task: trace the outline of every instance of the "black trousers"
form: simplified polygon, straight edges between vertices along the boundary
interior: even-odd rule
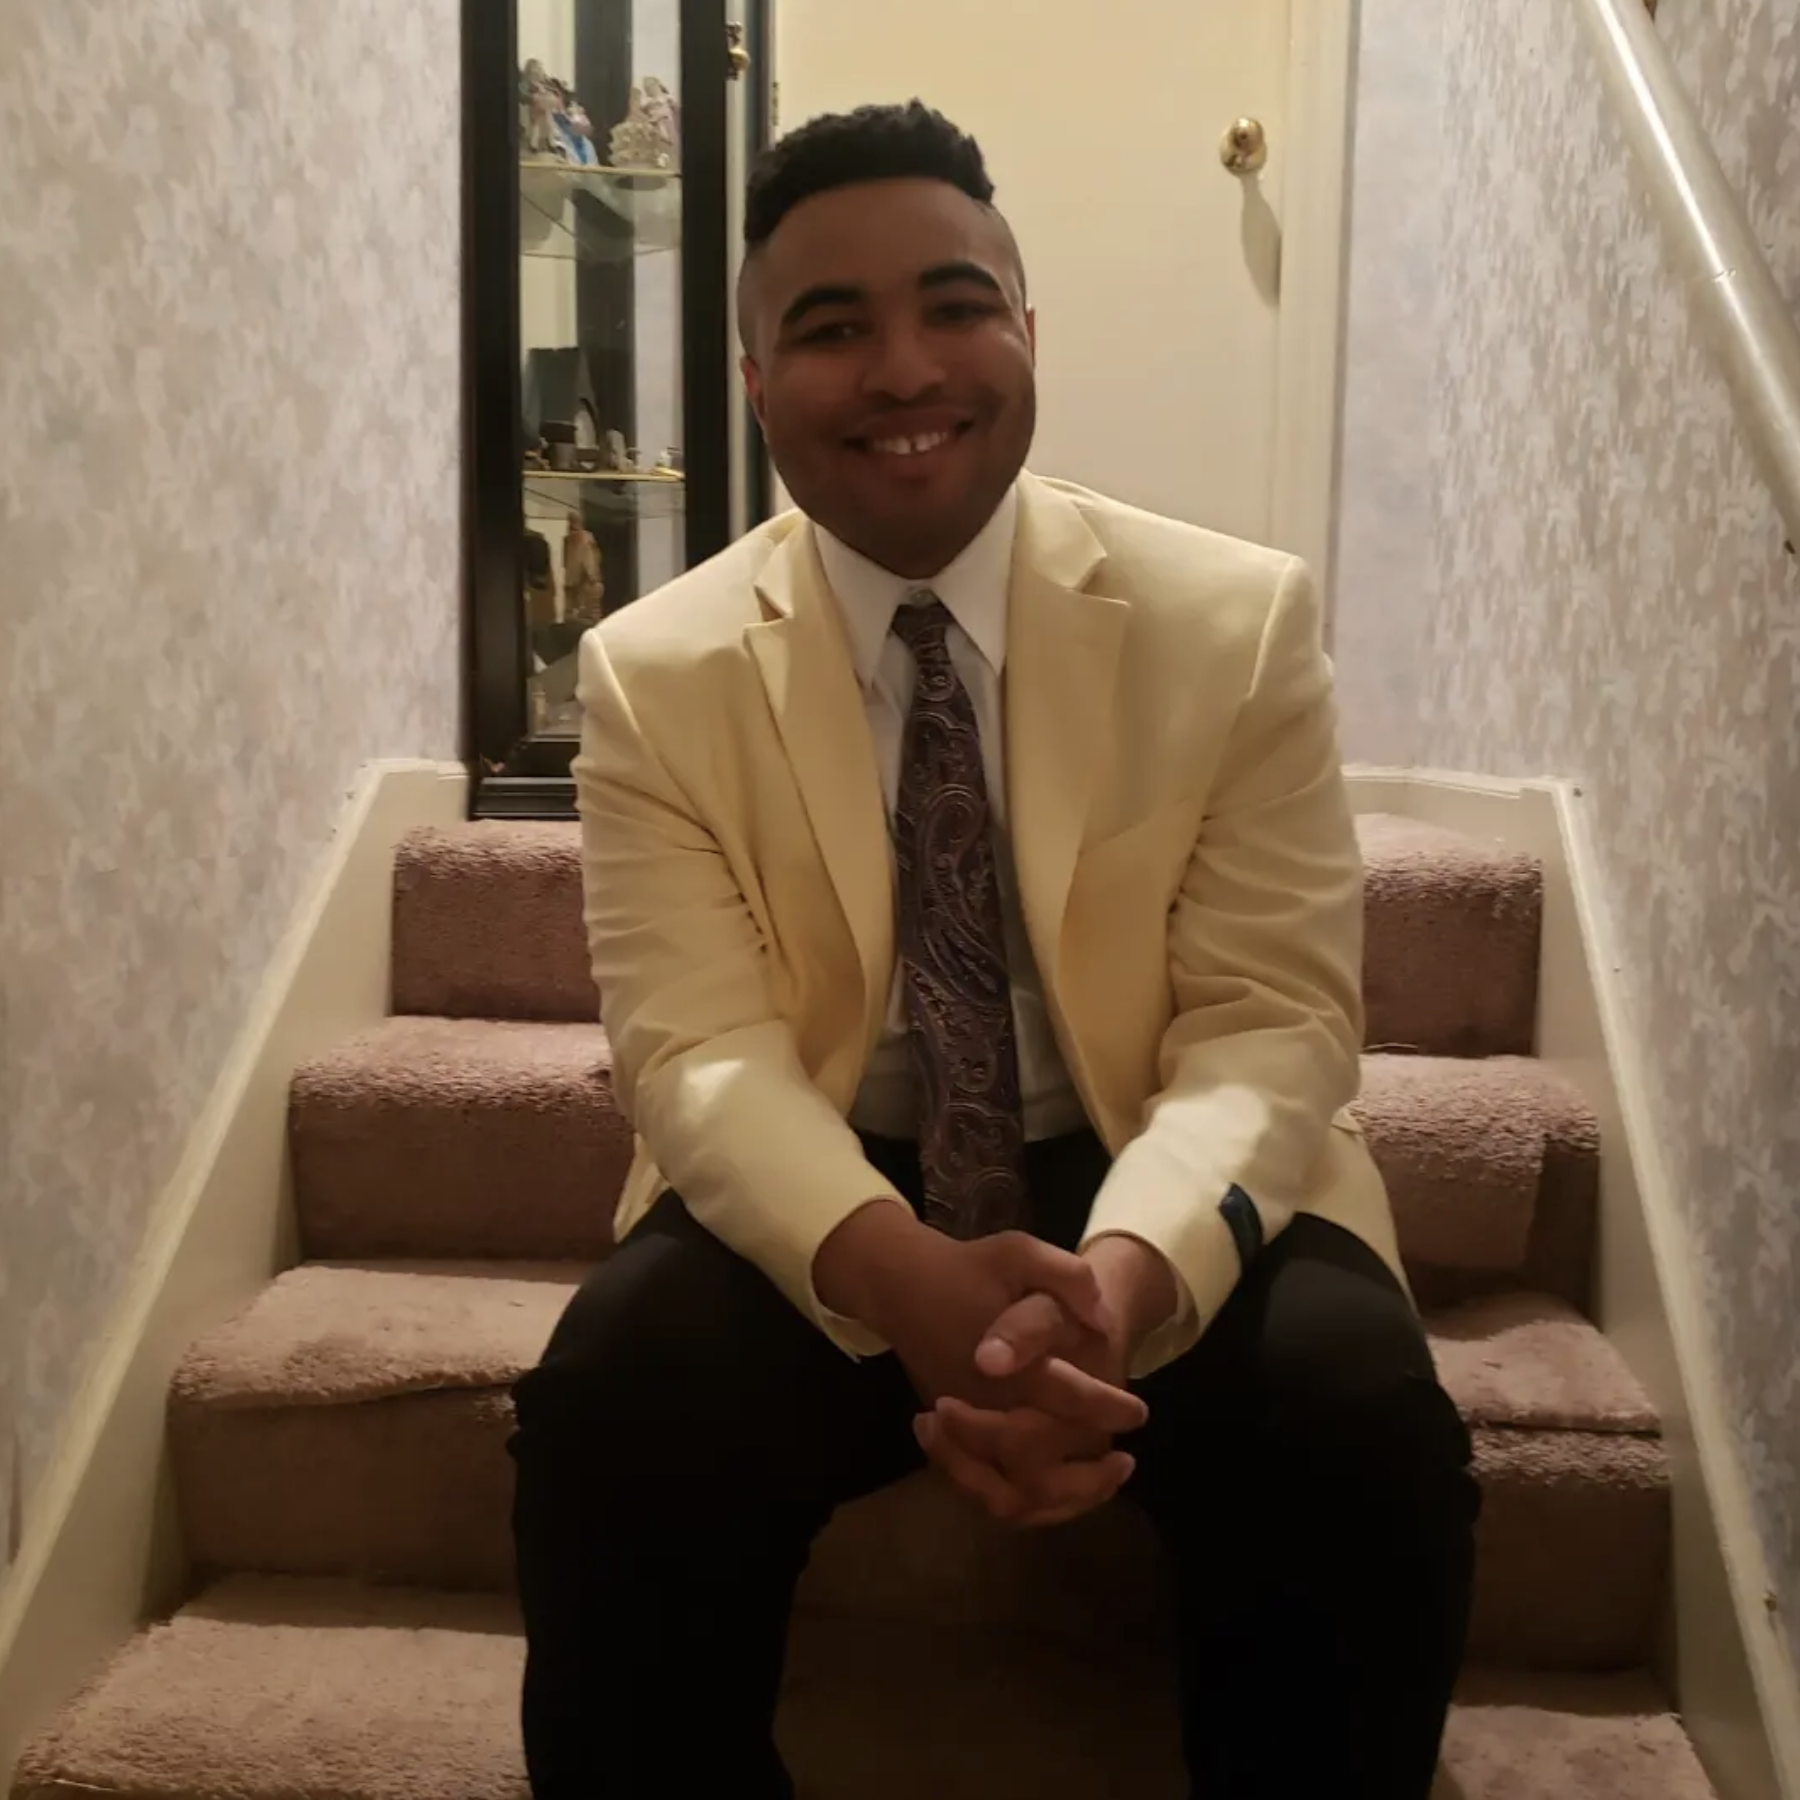
[[[850,1360],[753,1268],[693,1221],[678,1197],[667,1194],[572,1299],[539,1366],[517,1385],[515,1544],[528,1647],[522,1727],[535,1800],[786,1800],[793,1792],[771,1738],[793,1592],[813,1540],[837,1506],[914,1471],[922,1460],[909,1423],[920,1404],[895,1356]],[[1150,1422],[1124,1442],[1138,1462],[1127,1493],[1153,1520],[1172,1570],[1186,1759],[1198,1800],[1426,1800],[1466,1632],[1478,1497],[1467,1430],[1438,1383],[1416,1315],[1381,1260],[1340,1227],[1303,1215],[1263,1251],[1197,1346],[1141,1383]],[[1028,1170],[1037,1235],[1071,1248],[1108,1164],[1099,1140],[1088,1134],[1030,1146]],[[871,1139],[871,1159],[910,1197],[920,1185],[911,1146]]]

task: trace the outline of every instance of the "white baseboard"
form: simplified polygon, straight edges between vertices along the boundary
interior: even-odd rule
[[[1579,1086],[1596,1112],[1603,1142],[1595,1317],[1648,1391],[1662,1418],[1674,1486],[1672,1610],[1664,1671],[1720,1800],[1800,1800],[1800,1680],[1765,1602],[1770,1580],[1743,1468],[1729,1434],[1723,1387],[1697,1283],[1687,1228],[1657,1133],[1642,1050],[1629,1025],[1620,973],[1622,960],[1603,900],[1585,800],[1578,786],[1556,781],[1497,781],[1440,772],[1370,768],[1351,771],[1352,798],[1358,812],[1391,811],[1532,854],[1543,863],[1546,887],[1538,1019],[1538,1053]]]
[[[287,1158],[288,1088],[294,1067],[345,1035],[371,1026],[387,1014],[393,856],[398,839],[416,826],[453,823],[466,815],[467,779],[460,765],[388,761],[366,767],[344,809],[315,880],[297,909],[170,1182],[156,1201],[141,1249],[24,1520],[17,1556],[0,1587],[0,1792],[7,1792],[19,1753],[55,1710],[153,1614],[177,1598],[185,1575],[165,1454],[164,1421],[169,1381],[190,1340],[240,1307],[294,1258]]]

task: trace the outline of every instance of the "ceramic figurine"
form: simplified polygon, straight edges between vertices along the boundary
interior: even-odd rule
[[[670,171],[676,167],[678,107],[665,85],[652,76],[641,86],[633,85],[627,117],[613,128],[609,136],[609,154],[613,167]]]
[[[563,592],[565,617],[588,621],[599,620],[604,592],[600,551],[594,536],[585,527],[578,513],[570,512],[562,547]]]
[[[565,87],[561,90],[562,102],[553,117],[558,153],[567,161],[578,166],[592,167],[598,165],[598,152],[591,139],[592,126],[584,110]],[[584,132],[576,122],[576,113],[588,129]]]
[[[559,152],[554,121],[559,97],[541,62],[533,58],[525,64],[519,79],[519,98],[521,110],[521,136],[524,153],[529,155],[554,156]]]
[[[643,83],[643,109],[645,117],[655,126],[667,149],[667,167],[678,168],[680,157],[680,122],[679,104],[666,84],[656,77],[648,76]]]
[[[626,471],[630,469],[631,462],[622,433],[615,429],[610,429],[605,433],[609,464],[614,471]]]

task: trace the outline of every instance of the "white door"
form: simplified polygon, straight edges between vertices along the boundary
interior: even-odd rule
[[[1038,319],[1040,426],[1030,466],[1157,511],[1267,542],[1276,418],[1278,229],[1288,90],[1288,0],[777,0],[775,54],[781,131],[819,113],[920,96],[979,140],[1003,211],[1019,236]],[[1266,129],[1270,158],[1260,177],[1238,179],[1221,166],[1219,139],[1238,116],[1256,117]]]

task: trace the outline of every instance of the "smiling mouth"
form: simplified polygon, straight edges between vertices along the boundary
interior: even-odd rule
[[[962,421],[950,428],[920,433],[851,439],[855,447],[876,455],[901,459],[927,455],[963,437],[972,427],[972,421]]]

